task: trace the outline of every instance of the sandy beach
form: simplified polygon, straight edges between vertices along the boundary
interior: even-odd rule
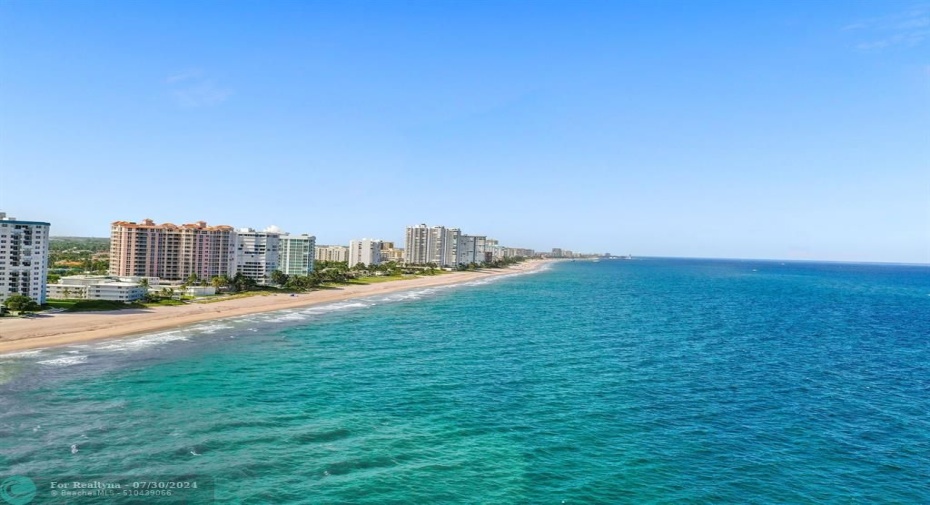
[[[307,306],[400,291],[467,282],[489,277],[525,272],[540,268],[546,261],[537,259],[505,269],[491,269],[473,272],[452,272],[441,275],[362,285],[351,285],[299,294],[292,296],[283,293],[252,296],[209,303],[192,303],[186,305],[98,312],[40,314],[31,318],[0,318],[0,354],[31,349],[50,347],[121,337],[185,326],[204,321]]]

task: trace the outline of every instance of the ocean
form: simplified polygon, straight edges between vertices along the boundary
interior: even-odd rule
[[[539,272],[226,320],[138,337],[0,356],[0,495],[10,503],[103,503],[84,491],[108,492],[105,503],[493,503],[842,503],[930,503],[930,266],[646,258],[633,260],[558,262]]]

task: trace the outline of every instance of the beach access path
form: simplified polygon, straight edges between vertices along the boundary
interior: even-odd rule
[[[547,260],[531,260],[508,268],[446,273],[440,275],[420,277],[361,285],[348,285],[333,289],[324,289],[292,295],[284,293],[258,295],[213,302],[112,311],[40,314],[29,318],[0,317],[0,354],[39,348],[74,344],[146,333],[185,326],[204,321],[302,307],[394,292],[469,282],[489,277],[533,271],[542,267]]]

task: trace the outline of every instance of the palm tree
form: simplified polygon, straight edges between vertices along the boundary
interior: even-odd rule
[[[233,278],[231,283],[235,288],[237,292],[253,290],[257,287],[256,281],[250,277],[245,276],[240,272]]]
[[[231,284],[229,279],[225,274],[220,276],[215,276],[210,280],[211,285],[217,289],[218,292],[222,287],[227,287]]]
[[[289,276],[281,271],[279,270],[274,270],[271,274],[271,282],[279,286],[284,286],[288,281]]]

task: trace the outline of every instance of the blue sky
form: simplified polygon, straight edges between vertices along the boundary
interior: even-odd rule
[[[678,1],[466,2],[0,2],[0,209],[22,219],[51,221],[54,234],[107,236],[111,220],[197,221],[316,234],[320,243],[344,243],[363,236],[402,241],[404,226],[424,222],[492,236],[511,246],[668,256],[930,262],[930,4],[907,2]]]

